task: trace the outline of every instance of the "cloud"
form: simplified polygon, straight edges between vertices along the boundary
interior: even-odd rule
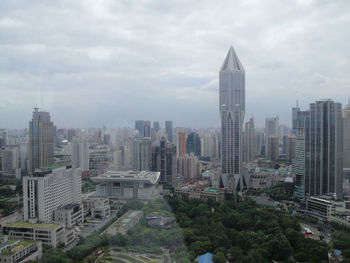
[[[350,78],[348,73],[350,58],[348,29],[350,8],[348,1],[280,1],[276,0],[226,1],[168,1],[146,0],[139,1],[85,0],[74,1],[62,0],[46,2],[35,0],[29,2],[4,0],[0,4],[0,122],[2,127],[13,128],[26,127],[31,115],[31,107],[38,105],[49,111],[58,127],[88,127],[106,124],[117,126],[133,125],[135,119],[165,120],[172,119],[175,126],[216,127],[220,125],[218,110],[218,72],[230,45],[233,45],[246,70],[246,116],[254,116],[258,126],[263,126],[265,117],[279,115],[282,123],[290,124],[291,109],[298,97],[302,106],[306,107],[322,95],[344,103],[349,94]]]

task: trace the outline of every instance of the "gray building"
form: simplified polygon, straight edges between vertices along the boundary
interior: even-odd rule
[[[168,141],[171,142],[173,142],[173,126],[172,121],[166,121],[165,124],[165,131],[168,137]]]
[[[2,179],[21,179],[20,158],[20,154],[19,147],[15,145],[9,146],[11,145],[7,145],[1,150],[2,154]]]
[[[151,170],[152,154],[152,149],[151,142],[152,144],[151,138],[143,137],[145,138],[135,138],[133,142],[132,153],[132,162],[133,170],[138,171],[146,170],[149,171]]]
[[[279,138],[279,117],[277,116],[278,117],[266,118],[265,119],[265,140],[266,144],[265,151],[265,156],[268,156],[268,138],[272,136],[278,136]]]
[[[254,119],[251,117],[249,121],[245,123],[244,143],[244,160],[245,162],[249,162],[254,161],[258,153],[257,151],[256,140],[256,135],[255,128]]]
[[[53,128],[53,124],[50,119],[50,116],[48,112],[41,111],[40,112],[38,108],[34,108],[32,120],[29,124],[29,156],[30,166],[29,170],[30,174],[34,173],[35,169],[51,165],[54,163],[54,147]]]
[[[144,200],[152,200],[160,197],[160,193],[162,188],[159,184],[160,172],[136,171],[108,171],[104,174],[94,177],[90,178],[99,184],[96,188],[96,195],[100,197],[108,197],[114,199],[132,199],[134,198]]]
[[[231,46],[219,73],[219,100],[221,123],[221,152],[222,172],[223,176],[229,176],[229,182],[234,181],[235,186],[233,186],[231,182],[228,186],[231,190],[240,190],[235,187],[242,184],[238,182],[243,179],[241,173],[243,149],[242,144],[242,129],[245,111],[245,71],[241,63],[232,46]]]
[[[89,151],[87,139],[86,139],[82,137],[74,137],[72,143],[71,142],[72,150],[72,167],[75,168],[81,168],[82,172],[87,171],[89,171]]]
[[[350,101],[349,104],[344,108],[343,112],[344,130],[344,165],[343,163],[344,168],[349,168],[350,170]]]
[[[340,103],[336,103],[331,100],[324,100],[311,103],[309,111],[302,112],[298,113],[297,122],[299,133],[296,140],[296,153],[295,161],[296,183],[301,193],[308,196],[317,196],[327,194],[334,194],[338,198],[342,198],[343,188],[343,126],[342,109]],[[304,154],[304,161],[301,159]]]

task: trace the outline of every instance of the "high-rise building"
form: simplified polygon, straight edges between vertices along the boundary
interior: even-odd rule
[[[30,220],[30,221],[51,222],[54,220],[54,210],[61,206],[71,203],[81,203],[82,192],[81,191],[82,184],[81,179],[81,169],[68,168],[64,167],[60,167],[50,170],[44,170],[35,172],[32,176],[27,176],[23,177],[23,216],[25,221]]]
[[[293,107],[292,110],[292,124],[293,130],[292,128],[292,133],[295,137],[297,134],[297,129],[294,129],[295,125],[295,121],[297,120],[297,114],[300,110],[300,108],[298,106],[298,100],[297,103],[296,107]]]
[[[187,137],[187,143],[186,147],[187,151],[188,154],[193,153],[197,156],[200,156],[201,152],[201,142],[200,138],[198,134],[194,132],[191,132]]]
[[[338,198],[342,198],[343,188],[343,126],[342,109],[340,103],[336,103],[331,100],[323,100],[311,103],[309,111],[302,112],[298,113],[296,121],[301,132],[298,136],[296,142],[296,159],[295,167],[297,185],[300,184],[299,191],[299,196],[314,196],[328,194],[334,194]],[[304,154],[304,162],[300,159]],[[301,171],[305,174],[300,175]]]
[[[266,118],[265,119],[265,140],[266,144],[268,143],[268,138],[271,136],[279,136],[279,117],[277,116],[278,117]],[[265,155],[268,156],[268,146],[267,144],[265,148]]]
[[[53,128],[53,124],[50,119],[50,116],[48,112],[40,111],[37,107],[33,113],[33,117],[31,122],[29,122],[29,150],[30,170],[30,174],[34,173],[35,169],[48,166],[54,164],[54,149]]]
[[[152,154],[151,143],[151,139],[146,137],[142,138],[135,138],[133,142],[133,146],[132,152],[133,150],[132,157],[132,162],[133,170],[138,171],[150,171],[151,169]]]
[[[184,179],[192,179],[199,178],[201,173],[201,168],[202,168],[201,164],[198,159],[193,153],[189,154],[185,154],[184,156],[180,157],[177,158],[177,173]]]
[[[187,144],[186,133],[184,132],[178,132],[177,141],[177,157],[182,156],[184,156],[187,152]]]
[[[89,152],[88,141],[82,135],[81,137],[77,137],[73,138],[73,140],[71,144],[72,156],[72,168],[81,168],[81,169],[83,173],[87,171],[89,171]]]
[[[231,184],[227,187],[233,190],[237,189],[237,186],[242,184],[243,177],[241,175],[243,147],[242,146],[242,129],[245,111],[245,71],[240,61],[233,48],[231,46],[219,73],[219,93],[221,124],[221,152],[222,174],[230,177],[231,179],[234,175],[234,180],[230,180],[230,182],[234,181],[235,185]]]
[[[20,160],[20,156],[19,147],[15,145],[7,145],[1,150],[2,154],[2,173],[1,178],[4,179],[20,179],[21,177]]]
[[[296,137],[294,136],[287,136],[286,141],[286,153],[285,151],[286,157],[286,161],[291,163],[295,157],[296,143]]]
[[[167,135],[167,138],[169,142],[173,142],[173,126],[172,121],[166,121],[165,124],[165,131]]]
[[[245,162],[249,162],[254,161],[257,155],[256,138],[256,136],[255,127],[253,118],[249,118],[251,119],[249,121],[245,123],[245,127],[244,146],[244,160]]]
[[[143,136],[146,137],[151,137],[151,122],[149,121],[145,121],[144,123],[143,132]]]
[[[138,137],[145,137],[143,136],[144,132],[144,125],[145,121],[141,120],[136,120],[135,123],[135,129],[138,133],[137,134]]]
[[[268,156],[269,160],[277,161],[279,158],[279,137],[277,136],[270,136],[269,138],[268,136],[268,141],[267,146]]]
[[[343,163],[344,168],[349,168],[350,170],[350,101],[349,104],[344,108],[343,112],[344,130],[344,165]]]
[[[76,130],[74,129],[68,129],[67,132],[67,139],[70,143],[76,135]]]
[[[153,124],[153,129],[156,133],[157,132],[160,130],[160,126],[159,121],[154,121]]]
[[[176,164],[176,147],[172,144],[167,142],[167,140],[164,136],[160,141],[160,146],[152,146],[152,171],[160,171],[160,182],[163,183],[173,184],[175,182],[175,178],[177,173]]]

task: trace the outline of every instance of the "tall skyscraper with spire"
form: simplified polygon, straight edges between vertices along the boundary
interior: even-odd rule
[[[245,71],[233,47],[231,46],[219,73],[220,109],[222,140],[221,158],[222,168],[222,174],[234,178],[235,189],[239,185],[243,184],[241,175],[243,150],[242,143],[242,129],[245,111]]]

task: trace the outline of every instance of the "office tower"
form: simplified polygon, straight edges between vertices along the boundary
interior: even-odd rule
[[[49,112],[39,111],[39,108],[34,108],[33,117],[31,122],[29,122],[29,150],[30,170],[30,174],[34,173],[35,169],[48,166],[54,164],[54,152],[53,127],[53,123],[51,122]]]
[[[298,101],[297,99],[297,103],[296,107],[293,107],[292,110],[292,124],[293,130],[292,128],[292,133],[295,137],[297,134],[297,129],[294,129],[296,120],[297,120],[297,114],[300,110],[300,108],[298,106]]]
[[[177,137],[177,157],[182,156],[184,156],[187,152],[187,142],[186,133],[184,132],[178,132]]]
[[[305,193],[304,189],[305,183],[304,179],[305,177],[305,127],[306,121],[305,121],[309,114],[309,111],[298,111],[297,114],[296,119],[293,123],[293,130],[296,130],[297,134],[295,144],[295,157],[293,161],[293,172],[296,176],[296,180],[295,195],[301,199],[305,197]]]
[[[344,162],[343,167],[346,168],[350,168],[350,101],[347,106],[344,108],[343,112],[344,130]]]
[[[158,121],[154,121],[153,124],[153,130],[156,132],[160,131],[160,125]]]
[[[199,178],[201,174],[201,168],[202,168],[201,164],[198,159],[193,153],[190,154],[185,154],[184,156],[180,157],[177,158],[177,171],[178,175],[185,179],[192,179]]]
[[[267,147],[268,157],[269,160],[277,161],[279,158],[279,137],[277,136],[270,136],[268,139]]]
[[[278,117],[266,118],[265,119],[265,140],[266,144],[268,143],[268,138],[271,136],[279,136],[279,117],[277,116]],[[266,145],[265,150],[266,150],[265,155],[268,156],[268,149],[267,145]]]
[[[151,137],[151,122],[149,121],[145,121],[144,123],[143,132],[143,136],[146,137]]]
[[[264,131],[258,130],[256,130],[255,143],[257,155],[265,155],[265,136]]]
[[[27,142],[23,142],[19,144],[20,154],[20,166],[22,175],[27,175],[28,173],[29,166],[28,151],[29,143]]]
[[[308,111],[298,113],[297,120],[298,136],[296,140],[296,147],[295,170],[298,188],[299,191],[298,196],[311,196],[327,194],[334,194],[338,198],[342,198],[343,188],[343,126],[342,109],[340,103],[336,103],[331,100],[324,100],[311,103]],[[301,158],[304,154],[304,163]]]
[[[8,180],[15,179],[21,179],[20,158],[20,154],[19,147],[14,145],[7,145],[1,150],[2,154],[2,173],[1,178],[4,179]]]
[[[287,136],[286,141],[286,153],[285,151],[286,157],[286,161],[291,163],[294,158],[295,158],[296,142],[296,137],[294,136]]]
[[[243,179],[241,171],[242,163],[242,155],[243,151],[242,142],[242,129],[245,111],[245,71],[240,61],[233,48],[231,46],[219,73],[219,93],[221,124],[221,151],[222,173],[224,175],[228,175],[230,179],[229,181],[228,188],[232,191],[236,189],[238,185],[242,185]],[[232,185],[233,180],[235,185]]]
[[[50,170],[43,170],[35,172],[32,176],[27,176],[23,177],[23,216],[25,221],[29,220],[35,222],[35,221],[46,222],[53,222],[54,210],[61,206],[71,203],[81,203],[81,196],[82,198],[81,189],[82,184],[81,181],[81,168],[76,169],[72,168],[68,169],[65,167],[61,167]]]
[[[111,138],[110,134],[104,134],[103,137],[103,143],[106,145],[110,145],[111,143]]]
[[[137,137],[145,137],[143,136],[144,132],[144,121],[142,120],[136,120],[135,123],[135,129],[138,133],[137,132]]]
[[[142,138],[135,138],[133,142],[133,146],[132,152],[133,150],[132,156],[132,160],[133,170],[138,171],[144,171],[142,170],[150,171],[151,169],[152,154],[151,143],[151,139],[146,137]]]
[[[308,195],[320,195],[328,193],[335,193],[336,197],[341,198],[343,190],[343,128],[342,109],[340,103],[335,103],[331,100],[326,100],[322,101],[318,101],[310,104],[310,114],[306,120],[305,139],[305,156],[306,160],[305,167],[305,193]]]
[[[160,141],[160,146],[152,146],[152,171],[160,171],[160,182],[163,183],[174,184],[177,172],[176,161],[176,147],[172,144],[167,142],[167,140],[164,136]]]
[[[244,155],[243,157],[245,162],[249,162],[254,161],[257,155],[256,142],[256,136],[254,120],[253,118],[249,118],[251,119],[249,121],[245,123],[245,127],[244,146]]]
[[[198,134],[194,132],[191,132],[187,137],[187,146],[186,144],[187,152],[188,154],[193,153],[197,156],[200,156],[201,152],[201,142],[200,138]]]
[[[71,144],[72,164],[72,168],[80,168],[83,173],[87,171],[89,171],[89,152],[88,141],[82,135],[81,137],[77,137],[73,138],[73,140]]]
[[[166,121],[165,124],[165,131],[167,135],[167,138],[169,142],[173,142],[173,128],[172,121]]]

